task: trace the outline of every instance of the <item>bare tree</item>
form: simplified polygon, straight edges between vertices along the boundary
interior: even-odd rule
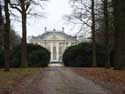
[[[71,23],[75,25],[80,25],[81,26],[80,31],[83,31],[82,27],[84,26],[82,25],[89,27],[90,29],[91,25],[91,13],[90,8],[88,3],[90,2],[86,2],[83,0],[71,0],[71,5],[73,10],[71,14],[69,15],[65,15],[66,20]]]
[[[92,50],[93,54],[92,61],[93,62],[92,65],[93,66],[95,67],[96,65],[96,45],[95,34],[96,32],[95,23],[96,25],[95,20],[95,14],[96,16],[95,11],[95,2],[96,1],[92,0],[88,2],[88,0],[86,0],[86,2],[83,0],[71,0],[73,3],[74,10],[72,14],[67,16],[65,16],[69,19],[67,20],[75,24],[81,24],[81,26],[82,28],[84,24],[85,25],[91,29],[92,35]],[[82,30],[84,29],[79,29]]]
[[[21,44],[21,39],[19,35],[17,35],[15,30],[11,28],[10,35],[10,49],[12,49],[18,45]]]
[[[0,49],[3,49],[4,47],[4,34],[3,36],[4,30],[4,20],[5,20],[3,16],[2,9],[3,11],[3,5],[1,1],[0,3]],[[9,36],[10,38],[10,49],[11,49],[15,46],[21,43],[19,42],[21,41],[20,38],[16,33],[14,29],[13,30],[11,26],[10,29],[11,27],[9,35],[10,34]],[[11,14],[10,13],[10,15],[11,15]]]
[[[9,8],[8,4],[9,6],[9,0],[4,0],[4,4],[5,18],[5,22],[4,35],[4,50],[5,54],[4,52],[5,58],[5,69],[3,70],[8,71],[9,71],[10,57],[10,40],[9,36],[10,32],[10,19]]]
[[[95,25],[95,9],[94,11],[95,7],[95,1],[93,0],[91,0],[91,10],[92,20],[92,24],[91,29],[92,27],[91,31],[92,29],[92,48],[93,52],[92,50],[93,54],[92,57],[93,55],[93,60],[92,58],[93,62],[92,60],[93,64],[93,67],[97,66],[96,65],[96,45],[95,34],[96,30]]]
[[[103,2],[104,16],[104,21],[105,25],[104,23],[105,35],[105,66],[106,68],[110,68],[111,67],[110,60],[110,52],[109,39],[109,32],[110,34],[109,29],[109,18],[108,5],[108,0],[104,0]]]
[[[125,14],[125,10],[124,12],[125,8],[125,0],[112,0],[114,9],[114,20],[115,34],[115,49],[114,47],[115,51],[115,59],[114,57],[115,65],[115,69],[123,69],[124,66],[125,68],[125,43],[124,45],[125,39],[125,18],[124,20]]]
[[[21,47],[22,45],[21,50],[22,50],[21,53],[21,65],[22,67],[26,67],[27,65],[27,61],[28,63],[27,58],[27,46],[26,48],[27,44],[26,46],[27,40],[27,14],[28,16],[31,12],[33,8],[29,7],[34,4],[35,5],[39,5],[39,1],[38,3],[36,2],[34,1],[36,0],[14,0],[14,1],[10,3],[10,4],[12,8],[17,10],[21,15],[22,23],[22,40]],[[46,0],[40,0],[43,1],[48,1]],[[36,13],[35,13],[32,15],[36,15]]]
[[[0,3],[0,48],[3,48],[3,24],[4,26],[3,20],[2,7],[1,1]]]
[[[3,20],[2,13],[2,6],[0,1],[0,25],[4,24],[3,23],[3,21],[2,18]]]

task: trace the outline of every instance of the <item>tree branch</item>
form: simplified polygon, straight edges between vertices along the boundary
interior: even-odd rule
[[[10,3],[11,8],[15,9],[21,13],[23,12],[21,10],[18,6],[18,4],[14,4]]]

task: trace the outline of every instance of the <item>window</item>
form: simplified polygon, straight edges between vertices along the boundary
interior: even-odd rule
[[[74,45],[74,43],[71,43],[71,45]]]
[[[62,55],[62,47],[59,47],[59,55]]]
[[[56,60],[56,47],[53,47],[53,60]]]
[[[66,43],[66,46],[68,46],[68,43]]]
[[[59,61],[62,62],[62,56],[59,56]]]

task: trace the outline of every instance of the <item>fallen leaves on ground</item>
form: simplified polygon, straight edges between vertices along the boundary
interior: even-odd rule
[[[91,79],[96,80],[107,82],[109,82],[116,85],[121,85],[125,86],[125,71],[121,70],[123,71],[119,70],[108,69],[102,68],[73,68],[73,71],[82,76],[85,76]]]
[[[16,68],[14,69],[12,69],[8,72],[4,72],[3,69],[0,69],[0,92],[2,90],[3,92],[3,89],[8,89],[9,87],[9,89],[13,87],[18,81],[26,77],[27,76],[40,71],[40,68],[17,68],[19,69]]]
[[[124,71],[122,70],[123,71],[119,70],[108,69],[102,68],[72,68],[72,69],[75,73],[84,77],[88,79],[92,80],[96,83],[100,85],[106,89],[110,90],[112,93],[110,94],[125,94],[125,69]]]

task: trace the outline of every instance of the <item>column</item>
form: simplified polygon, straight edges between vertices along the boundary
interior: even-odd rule
[[[56,45],[56,56],[57,58],[56,59],[58,63],[59,61],[59,42],[57,42]]]
[[[65,47],[65,41],[61,42],[63,43],[63,47],[62,45],[63,49],[62,47],[63,51],[64,52],[66,48]]]
[[[53,59],[53,42],[50,42],[50,50],[51,58],[50,60],[52,63]]]

